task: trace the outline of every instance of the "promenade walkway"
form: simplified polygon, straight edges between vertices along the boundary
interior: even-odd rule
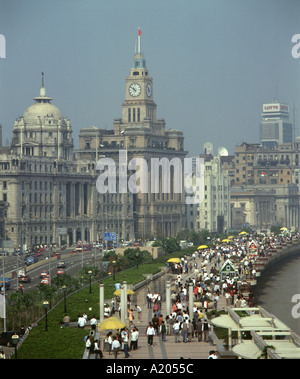
[[[176,290],[175,281],[177,275],[166,273],[159,278],[150,282],[149,286],[145,286],[136,291],[131,300],[132,308],[134,309],[135,304],[139,305],[142,309],[141,323],[138,323],[137,311],[134,311],[134,325],[139,329],[138,349],[130,351],[130,357],[127,359],[207,359],[209,355],[209,350],[216,350],[216,347],[210,342],[199,341],[195,335],[190,342],[182,343],[182,336],[179,343],[175,343],[175,339],[173,334],[166,337],[167,341],[163,342],[160,335],[154,335],[154,346],[148,346],[147,337],[145,333],[147,327],[153,316],[152,308],[147,310],[147,302],[146,295],[149,289],[151,293],[157,292],[162,294],[162,303],[161,312],[165,321],[166,313],[166,304],[165,300],[166,286],[166,281],[170,280],[172,289]],[[218,304],[218,310],[225,309],[225,298],[221,293]],[[183,284],[188,279],[194,276],[194,268],[188,274],[182,274],[182,280]],[[100,330],[101,345],[103,346],[103,342],[106,336],[107,331]],[[108,352],[104,352],[104,359],[114,359],[113,353],[110,356]],[[121,350],[118,355],[118,359],[122,359],[126,355]],[[215,263],[215,259],[214,261],[206,266],[206,272],[209,272],[211,265]],[[196,261],[201,268],[201,258],[196,257]],[[118,316],[118,312],[114,316]],[[127,319],[127,325],[129,323]]]

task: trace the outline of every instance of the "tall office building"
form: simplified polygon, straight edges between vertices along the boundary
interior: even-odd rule
[[[137,167],[136,173],[143,175],[145,190],[132,194],[127,187],[126,200],[127,206],[125,210],[120,197],[126,194],[120,194],[118,186],[114,197],[107,196],[104,213],[112,227],[114,223],[116,208],[119,215],[118,220],[122,225],[122,229],[126,228],[126,223],[132,222],[129,233],[131,239],[144,239],[174,235],[185,227],[185,202],[184,191],[177,193],[175,183],[179,178],[176,174],[173,158],[179,160],[183,169],[183,161],[186,154],[184,150],[184,137],[182,132],[174,129],[166,129],[165,119],[157,119],[154,99],[153,80],[146,65],[146,61],[140,47],[140,31],[138,41],[138,49],[134,55],[133,62],[129,75],[126,79],[125,88],[125,99],[122,105],[122,117],[114,119],[113,130],[106,130],[94,127],[85,128],[80,130],[80,149],[75,153],[77,160],[100,158],[104,156],[113,159],[116,163],[118,178],[119,168],[119,155],[120,151],[126,152],[127,164],[135,159],[146,162],[146,171],[142,172],[142,167]],[[166,176],[160,164],[157,176],[152,175],[154,158],[162,164],[162,159],[166,159],[168,163],[167,170],[169,174],[169,191],[165,192],[162,183]],[[127,172],[128,178],[136,171],[131,168]],[[157,192],[153,192],[153,185],[157,185]]]
[[[262,120],[260,124],[260,141],[263,147],[273,148],[277,148],[279,144],[286,143],[293,143],[293,125],[290,120],[289,111],[289,106],[278,102],[274,102],[267,104],[263,104]]]

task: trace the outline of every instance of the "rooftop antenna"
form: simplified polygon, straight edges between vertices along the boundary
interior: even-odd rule
[[[274,102],[278,102],[278,86],[276,86],[276,94],[275,92],[276,98],[275,96]]]
[[[42,77],[42,87],[44,87],[44,72],[41,73]]]
[[[142,33],[140,27],[138,27],[138,54],[141,54],[141,40],[140,38]]]

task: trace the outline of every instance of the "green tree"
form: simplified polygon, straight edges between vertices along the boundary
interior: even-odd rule
[[[176,238],[172,238],[172,237],[170,238],[165,238],[161,241],[163,249],[167,254],[170,254],[176,251],[182,250]]]

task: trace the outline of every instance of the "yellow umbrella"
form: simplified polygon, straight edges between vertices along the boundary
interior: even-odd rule
[[[200,247],[199,245],[197,249],[205,249],[209,247],[205,245],[200,245]]]
[[[178,258],[171,258],[166,262],[177,263],[181,263],[181,260]]]
[[[118,319],[119,318],[113,317],[109,317],[101,322],[97,325],[99,329],[103,330],[112,329],[120,329],[125,327],[127,325]]]
[[[247,232],[243,231],[239,234],[242,235],[247,234]]]
[[[235,237],[232,235],[227,237],[229,239],[231,239]]]
[[[222,242],[230,242],[230,239],[223,239]]]
[[[287,228],[286,227],[282,227],[282,228],[279,229],[281,230],[287,230]]]
[[[133,295],[135,292],[133,290],[129,289],[127,289],[127,295]],[[115,291],[114,294],[114,295],[119,296],[120,296],[121,292],[121,289],[119,289]]]

